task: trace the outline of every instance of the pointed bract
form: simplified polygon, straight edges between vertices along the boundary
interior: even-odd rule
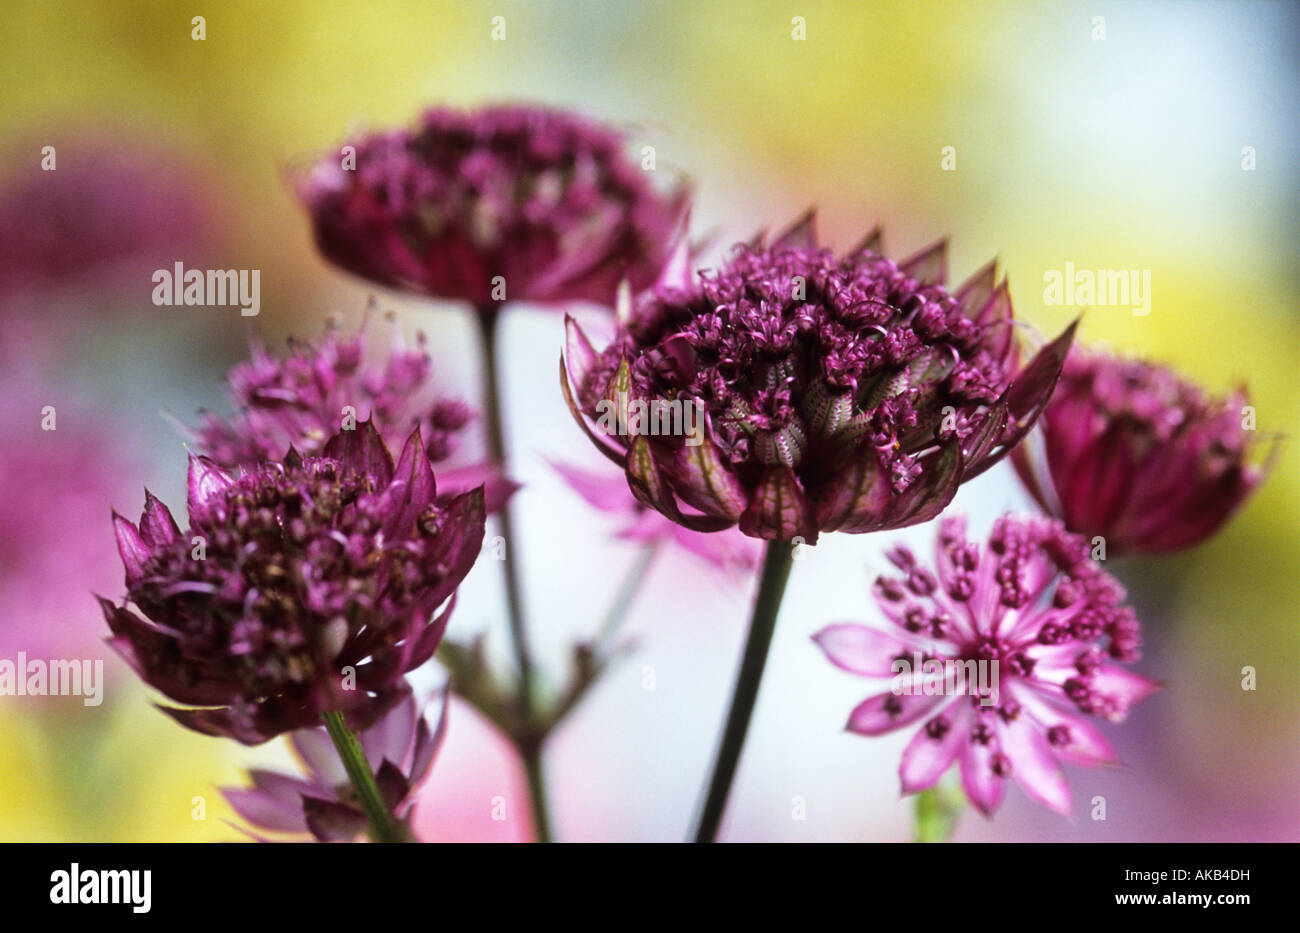
[[[140,535],[150,548],[167,546],[175,542],[180,536],[180,531],[170,511],[146,488],[146,503],[139,524]]]
[[[112,511],[112,521],[119,554],[124,566],[127,586],[131,586],[140,580],[144,573],[144,569],[151,556],[151,552],[135,525],[114,511]]]
[[[917,282],[923,285],[943,285],[947,278],[947,240],[943,239],[927,247],[910,257],[899,262],[899,269]]]
[[[232,477],[207,458],[190,454],[188,464],[187,493],[187,508],[191,519],[206,519],[215,508],[219,508],[225,492],[235,484]]]
[[[815,249],[817,245],[816,224],[816,208],[809,208],[801,217],[774,239],[769,248],[774,251],[788,249]]]
[[[371,419],[367,419],[352,429],[346,429],[336,433],[325,446],[322,452],[323,458],[339,461],[348,472],[372,478],[376,489],[386,488],[392,481],[395,469],[392,457]]]

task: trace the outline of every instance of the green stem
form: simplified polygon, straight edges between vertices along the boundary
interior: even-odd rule
[[[732,701],[695,838],[696,843],[710,843],[716,839],[747,732],[793,559],[793,543],[786,541],[768,541],[756,599],[740,669],[733,692]]]
[[[488,454],[494,465],[504,471],[507,462],[500,397],[500,375],[497,363],[497,348],[500,314],[500,305],[487,305],[477,309],[476,317],[480,332],[484,369],[483,391],[486,415]],[[510,509],[508,504],[498,515],[498,522],[506,547],[503,564],[510,629],[519,674],[521,698],[530,712],[533,704],[533,678],[534,668],[528,641],[517,574],[515,570],[516,557]]]
[[[645,545],[627,573],[613,602],[608,610],[592,644],[596,654],[600,655],[624,621],[639,589],[660,549],[658,540],[654,540]]]
[[[529,792],[536,841],[542,843],[550,843],[553,839],[546,793],[546,785],[539,746],[534,748],[524,748],[520,750]]]
[[[914,823],[914,841],[918,843],[941,843],[949,840],[956,827],[957,820],[963,808],[961,795],[943,787],[935,786],[919,793],[915,800]]]
[[[405,841],[382,799],[376,781],[357,736],[347,726],[341,712],[327,711],[322,716],[327,729],[368,820],[372,839],[376,842],[392,843]]]
[[[534,664],[530,650],[517,571],[517,554],[510,506],[508,502],[497,516],[498,526],[505,543],[504,577],[509,624],[518,674],[518,703],[524,722],[532,724],[536,711]],[[501,304],[487,304],[476,309],[475,315],[480,336],[483,361],[483,391],[486,413],[488,452],[493,463],[504,473],[507,461],[500,401],[501,391],[497,349]],[[540,842],[551,842],[550,826],[539,750],[520,747],[528,782],[536,840]]]

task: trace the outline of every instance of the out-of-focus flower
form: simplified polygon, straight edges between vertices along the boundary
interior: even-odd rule
[[[166,507],[149,493],[138,527],[114,512],[113,521],[126,576],[127,600],[121,607],[100,598],[114,646],[143,679],[175,701],[197,708],[163,708],[182,724],[197,731],[255,744],[287,731],[314,726],[324,711],[345,712],[353,728],[367,728],[407,694],[404,674],[425,662],[438,647],[451,610],[450,598],[474,562],[484,535],[485,511],[481,488],[442,503],[418,427],[410,434],[396,465],[374,426],[368,420],[327,440],[319,457],[303,458],[292,449],[282,462],[265,462],[232,476],[205,458],[190,457],[188,488],[189,530],[183,535]]]
[[[956,761],[967,798],[987,816],[1000,805],[1008,778],[1016,780],[1033,800],[1068,816],[1071,798],[1061,762],[1090,766],[1118,763],[1108,739],[1085,715],[1117,721],[1159,685],[1113,662],[1132,662],[1139,658],[1140,626],[1132,609],[1122,605],[1125,590],[1089,557],[1087,543],[1053,519],[1005,517],[996,522],[985,549],[967,541],[963,518],[945,518],[940,524],[934,573],[900,545],[888,555],[903,577],[881,576],[874,585],[874,596],[894,633],[855,624],[834,624],[813,636],[832,662],[843,669],[866,677],[893,677],[890,690],[868,698],[851,711],[848,730],[873,737],[925,720],[903,753],[900,774],[904,794],[929,789]]]
[[[115,267],[145,284],[152,269],[177,261],[178,243],[192,248],[208,240],[213,219],[210,209],[194,194],[203,184],[195,171],[176,159],[158,155],[156,145],[147,150],[137,141],[80,135],[56,147],[56,171],[24,171],[20,179],[0,192],[0,298],[18,290],[57,288],[94,279],[98,284]]]
[[[291,446],[305,456],[316,456],[334,432],[365,419],[372,421],[390,447],[419,427],[429,459],[439,466],[441,493],[445,498],[483,484],[488,511],[498,510],[518,487],[485,461],[450,469],[444,464],[455,452],[464,430],[477,415],[461,400],[436,396],[432,386],[433,365],[423,333],[418,333],[415,347],[407,347],[400,328],[391,320],[391,344],[386,358],[371,362],[366,359],[370,315],[353,337],[340,336],[337,325],[331,322],[318,345],[295,340],[290,356],[282,359],[272,355],[255,335],[250,339],[251,359],[234,367],[227,376],[227,393],[237,413],[229,420],[205,411],[198,429],[180,428],[197,450],[224,469],[252,466],[278,457]]]
[[[288,738],[306,773],[306,778],[262,769],[250,769],[251,788],[225,788],[222,792],[237,814],[245,820],[254,833],[309,835],[322,842],[354,841],[364,834],[368,821],[325,727],[294,731]],[[408,822],[416,792],[427,777],[445,734],[448,703],[445,696],[437,725],[432,731],[411,695],[358,737],[385,805],[398,821]]]
[[[950,502],[960,484],[989,468],[1029,430],[1051,392],[1073,335],[1073,326],[1019,369],[1008,288],[991,263],[951,294],[945,289],[946,249],[942,242],[897,265],[881,255],[878,230],[841,259],[817,246],[811,213],[770,245],[742,245],[722,268],[691,279],[686,263],[669,263],[657,286],[634,308],[620,308],[621,330],[609,347],[599,354],[570,318],[561,382],[573,413],[598,448],[624,469],[639,501],[692,530],[716,530],[734,525],[751,537],[815,542],[820,531],[866,532],[915,524],[933,518]]]
[[[0,482],[13,493],[0,512],[0,656],[13,659],[19,651],[45,659],[102,656],[102,622],[86,597],[87,588],[111,586],[121,571],[107,540],[86,533],[86,518],[124,488],[118,478],[129,472],[130,460],[119,451],[98,418],[70,400],[42,413],[57,394],[36,397],[25,379],[36,379],[35,373],[21,373],[30,361],[3,360],[0,388],[9,429],[0,450]],[[57,430],[43,430],[41,421],[54,418]]]
[[[641,504],[631,493],[622,474],[604,475],[559,462],[551,462],[552,466],[581,497],[594,508],[618,517],[621,525],[615,536],[648,546],[668,541],[697,555],[723,571],[749,570],[757,565],[760,548],[757,541],[731,529],[709,534],[689,530]]]
[[[1197,544],[1216,532],[1243,503],[1267,474],[1267,469],[1247,461],[1253,433],[1245,425],[1248,402],[1243,390],[1215,400],[1169,369],[1155,364],[1075,348],[1069,355],[1056,391],[1040,421],[1042,444],[1035,436],[1012,452],[1012,462],[1028,490],[1045,511],[1062,519],[1069,530],[1090,537],[1103,536],[1110,554],[1150,554],[1171,551]]]
[[[345,167],[336,155],[322,160],[297,181],[299,194],[310,214],[317,244],[327,260],[370,281],[434,297],[464,300],[482,308],[502,303],[493,279],[503,277],[510,301],[561,302],[580,300],[610,303],[621,278],[641,288],[653,281],[681,227],[687,198],[685,189],[662,195],[649,182],[650,175],[627,157],[623,134],[576,114],[533,106],[495,106],[468,112],[439,108],[428,110],[413,129],[370,135],[355,144],[355,169]]]

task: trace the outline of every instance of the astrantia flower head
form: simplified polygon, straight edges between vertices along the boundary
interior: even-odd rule
[[[407,346],[399,327],[390,319],[392,340],[387,355],[375,361],[368,352],[370,312],[362,326],[353,336],[343,336],[332,322],[319,342],[293,341],[291,354],[283,359],[271,354],[256,336],[251,338],[251,359],[234,367],[227,376],[228,393],[237,413],[228,420],[204,411],[199,429],[181,428],[197,451],[225,470],[251,466],[277,458],[291,446],[304,456],[316,456],[335,432],[369,419],[392,448],[418,427],[429,459],[439,466],[439,480],[443,497],[484,484],[489,512],[500,508],[517,487],[486,462],[446,468],[475,414],[462,400],[438,396],[432,387],[433,366],[423,333],[417,334],[415,346]]]
[[[1011,459],[1028,490],[1046,511],[1061,518],[1069,529],[1089,537],[1102,536],[1110,554],[1164,553],[1197,544],[1219,529],[1263,480],[1268,471],[1248,459],[1256,435],[1246,427],[1248,401],[1243,391],[1215,400],[1165,366],[1075,348],[1070,354],[1056,392],[1040,421],[1043,444],[1021,444]]]
[[[414,128],[368,136],[355,144],[355,169],[343,167],[337,155],[321,161],[299,183],[299,193],[310,214],[318,246],[328,260],[373,282],[434,297],[465,300],[481,307],[501,303],[493,280],[502,276],[509,299],[542,302],[585,300],[609,303],[621,277],[643,286],[654,279],[681,227],[686,200],[685,191],[662,195],[648,182],[651,176],[626,156],[626,139],[617,131],[575,114],[531,106],[497,106],[466,112],[443,108],[428,110]]]
[[[1123,605],[1124,589],[1090,558],[1086,540],[1069,533],[1055,519],[1004,517],[996,523],[985,547],[967,541],[962,518],[945,518],[940,525],[933,571],[902,546],[889,554],[901,575],[878,578],[873,593],[893,632],[852,624],[831,625],[814,636],[833,664],[860,676],[894,678],[889,690],[866,699],[850,713],[847,729],[870,737],[922,723],[903,753],[900,774],[904,794],[928,789],[956,762],[967,798],[987,816],[1000,805],[1007,780],[1015,780],[1035,801],[1068,816],[1071,796],[1061,763],[1093,766],[1117,763],[1117,755],[1091,716],[1117,722],[1158,684],[1119,665],[1139,658],[1140,626],[1132,610]]]
[[[355,729],[370,726],[407,693],[403,675],[426,661],[438,646],[451,608],[448,601],[472,565],[482,544],[485,516],[481,488],[444,502],[438,499],[434,475],[418,428],[407,440],[396,467],[381,437],[369,421],[331,437],[318,457],[302,457],[293,451],[281,462],[267,462],[231,475],[202,457],[190,458],[188,489],[189,530],[182,534],[168,509],[149,493],[139,526],[113,514],[118,546],[126,571],[126,604],[99,600],[114,636],[110,642],[146,682],[189,709],[166,708],[175,719],[194,730],[254,744],[290,730],[314,726],[324,711],[344,711]]]
[[[224,797],[255,833],[310,835],[320,842],[354,841],[366,830],[366,818],[347,774],[324,727],[294,731],[289,738],[296,756],[306,771],[306,778],[260,769],[250,770],[251,788],[223,788]],[[445,697],[437,726],[432,730],[410,694],[399,705],[357,737],[374,775],[385,806],[399,820],[407,822],[416,792],[427,777],[445,735],[447,704]]]
[[[650,297],[619,315],[625,325],[609,348],[597,353],[575,322],[570,320],[562,383],[574,414],[599,448],[623,467],[640,501],[694,530],[715,530],[735,525],[751,537],[814,543],[820,531],[866,532],[915,524],[935,517],[951,500],[959,485],[991,466],[1028,431],[1051,392],[1073,333],[1073,326],[1019,370],[1008,287],[991,263],[952,294],[945,289],[945,244],[939,244],[898,265],[881,255],[878,233],[840,259],[816,245],[811,214],[769,246],[741,246],[723,267],[692,280],[680,256],[669,264]]]

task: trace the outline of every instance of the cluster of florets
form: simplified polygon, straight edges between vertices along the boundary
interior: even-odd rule
[[[627,141],[619,132],[574,114],[534,107],[504,106],[464,112],[443,108],[427,111],[413,129],[371,135],[355,144],[355,166],[342,166],[336,155],[320,162],[300,181],[300,193],[310,213],[319,247],[329,261],[372,281],[437,297],[462,299],[479,306],[500,304],[502,282],[511,301],[610,301],[622,277],[641,287],[654,280],[680,228],[686,202],[685,190],[663,196],[649,183],[650,174],[626,156]]]
[[[898,265],[880,254],[877,237],[841,258],[814,245],[809,221],[770,245],[740,246],[723,268],[658,289],[631,312],[614,343],[598,354],[572,324],[566,360],[575,409],[602,448],[624,462],[633,490],[666,515],[703,530],[737,523],[751,537],[814,540],[820,530],[868,531],[911,524],[933,517],[950,501],[960,482],[985,470],[1027,431],[1052,389],[1071,331],[1046,348],[1023,371],[1017,367],[1010,301],[991,264],[952,294],[943,287],[944,249],[942,243]],[[630,409],[640,404],[690,404],[703,410],[703,429],[688,439],[628,429]],[[612,405],[618,421],[599,418]],[[678,498],[700,515],[683,513]]]
[[[183,725],[251,743],[316,723],[323,711],[342,710],[362,725],[375,720],[406,693],[403,675],[429,658],[440,640],[447,616],[433,618],[471,567],[483,539],[484,507],[481,488],[441,503],[418,430],[411,435],[396,466],[372,424],[364,421],[356,431],[334,435],[319,457],[290,456],[230,475],[203,458],[190,458],[188,531],[183,535],[167,508],[150,494],[138,527],[114,514],[119,549],[126,569],[127,603],[120,607],[101,601],[118,649],[146,681],[176,701],[198,708],[169,710]]]
[[[1041,419],[1042,445],[1018,447],[1011,458],[1027,487],[1041,506],[1079,534],[1103,537],[1111,554],[1166,553],[1198,543],[1220,528],[1260,484],[1268,471],[1249,458],[1255,440],[1253,412],[1243,391],[1215,399],[1168,368],[1148,362],[1075,349],[1068,358],[1057,389]]]

